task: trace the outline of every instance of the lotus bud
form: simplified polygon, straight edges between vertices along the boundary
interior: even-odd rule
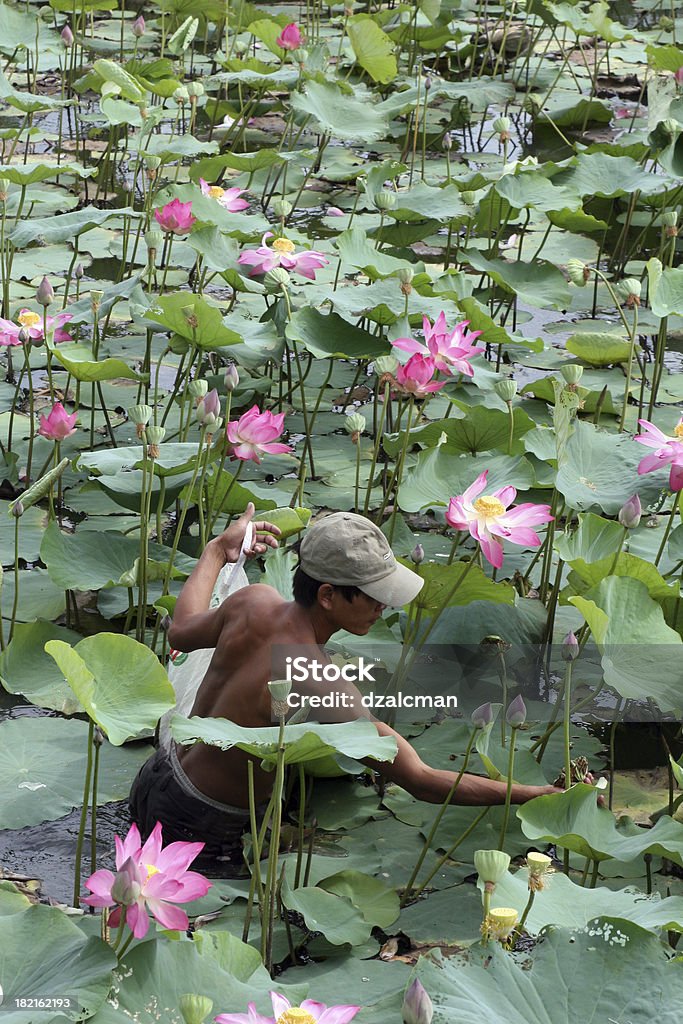
[[[80,281],[84,275],[84,269],[82,263],[78,262],[74,270],[74,275],[75,279]]]
[[[567,384],[571,386],[577,386],[583,375],[584,368],[579,364],[568,364],[561,367],[561,374]]]
[[[271,696],[272,713],[281,720],[285,717],[289,708],[287,701],[292,688],[291,680],[272,680],[267,683]]]
[[[195,994],[183,994],[179,1000],[179,1007],[185,1024],[202,1024],[212,1012],[213,1006],[213,1001],[208,997]]]
[[[206,380],[202,379],[195,379],[188,384],[188,391],[193,398],[200,399],[204,398],[208,391],[208,384]]]
[[[398,360],[394,355],[384,355],[376,358],[374,364],[375,373],[380,377],[386,374],[393,375],[396,371],[399,365]]]
[[[166,431],[165,427],[153,425],[146,428],[147,448],[147,454],[152,459],[159,458],[160,452],[160,446],[165,436]]]
[[[353,443],[356,444],[366,427],[366,418],[361,414],[356,412],[346,416],[344,424],[346,430],[351,436]]]
[[[264,284],[268,290],[276,293],[287,289],[290,283],[290,275],[283,267],[275,267],[267,272],[264,277]]]
[[[111,899],[120,906],[129,906],[135,903],[140,894],[141,888],[136,867],[132,857],[129,857],[117,872],[111,887]]]
[[[196,410],[196,419],[200,426],[205,427],[213,427],[220,415],[220,401],[217,390],[214,388],[205,395],[198,403]]]
[[[382,211],[387,211],[395,208],[396,204],[396,192],[384,189],[378,192],[375,199],[375,204],[378,209]]]
[[[60,37],[65,48],[69,48],[73,45],[74,41],[73,33],[68,23],[61,29]]]
[[[181,307],[181,311],[187,324],[194,332],[198,327],[198,319],[194,305],[190,304]]]
[[[181,85],[176,88],[173,94],[173,98],[176,103],[181,106],[185,103],[189,101],[189,92],[185,86]]]
[[[634,278],[627,278],[622,281],[619,286],[619,291],[621,295],[625,297],[625,303],[627,307],[639,306],[642,287],[640,281]]]
[[[10,507],[10,512],[15,518],[19,518],[23,515],[25,510],[23,502],[18,498]]]
[[[506,876],[510,863],[511,857],[503,851],[497,850],[479,850],[474,852],[474,865],[479,877],[484,884],[494,886]]]
[[[642,507],[639,497],[636,493],[620,509],[617,517],[620,524],[627,529],[634,529],[639,525],[642,513]]]
[[[453,140],[452,135],[450,131],[446,131],[443,137],[442,142],[442,148],[447,152],[451,150],[453,145]]]
[[[97,748],[101,747],[104,743],[106,738],[104,732],[100,728],[96,726],[93,731],[93,743]]]
[[[201,81],[189,82],[187,86],[191,102],[201,98],[205,93],[205,88]]]
[[[433,1013],[433,1004],[428,994],[419,979],[414,979],[405,994],[402,1009],[403,1024],[431,1024]]]
[[[493,719],[493,711],[491,703],[487,702],[474,710],[471,715],[471,721],[475,728],[480,729],[484,729],[492,723]]]
[[[551,857],[539,852],[533,851],[528,853],[526,858],[529,875],[539,876],[545,874],[551,866],[552,862]]]
[[[494,390],[501,399],[508,404],[510,404],[517,393],[517,385],[513,378],[505,378],[495,382],[494,386]]]
[[[23,346],[30,343],[32,339],[30,333],[26,328],[22,327],[18,333],[18,340]]]
[[[224,385],[228,393],[232,393],[237,387],[239,383],[239,374],[235,363],[230,363],[226,369],[224,377]]]
[[[279,198],[274,201],[272,206],[274,214],[281,219],[287,218],[292,212],[294,207],[287,199]]]
[[[578,658],[580,653],[580,645],[576,636],[572,630],[565,635],[561,647],[561,655],[563,660],[567,662],[572,662]]]
[[[54,14],[53,10],[48,5],[39,9],[37,13],[40,18],[48,24],[54,22]]]
[[[104,292],[102,290],[94,289],[90,291],[90,299],[93,315],[97,315],[99,311],[100,306],[103,296]]]
[[[0,202],[5,203],[8,196],[10,183],[9,179],[2,177],[0,180]]]
[[[506,714],[506,721],[513,729],[518,728],[524,724],[526,720],[527,712],[526,706],[521,695],[518,695],[509,705]]]
[[[133,24],[132,29],[133,33],[136,38],[140,38],[145,35],[146,28],[146,24],[144,18],[141,13],[135,20]]]
[[[36,302],[46,308],[54,301],[54,290],[48,279],[44,276],[36,291]]]
[[[518,914],[515,908],[501,908],[492,908],[488,916],[488,923],[490,936],[501,941],[507,940],[511,934],[517,923]]]
[[[119,85],[112,81],[107,81],[102,84],[100,91],[102,98],[110,97],[116,97],[120,95],[121,89]]]
[[[570,282],[579,287],[584,287],[590,276],[590,269],[580,260],[575,258],[571,258],[567,261],[566,268]]]
[[[424,560],[425,554],[424,548],[419,542],[411,552],[410,557],[414,564],[419,565]]]
[[[522,102],[522,109],[533,117],[537,116],[541,108],[541,103],[538,97],[532,94],[526,94]]]

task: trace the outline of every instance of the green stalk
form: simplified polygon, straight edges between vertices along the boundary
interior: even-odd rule
[[[498,846],[499,851],[503,849],[509,818],[513,778],[514,758],[516,741],[517,727],[513,726],[512,731],[508,763],[507,780],[505,806]]]
[[[259,839],[259,831],[257,825],[254,780],[254,767],[253,762],[250,758],[247,763],[249,800],[250,824],[252,839],[252,851],[253,865],[247,907],[243,929],[242,941],[247,944],[253,908],[254,895],[256,891],[260,908],[262,903],[262,883],[260,873],[260,865],[261,845]]]
[[[279,724],[278,745],[275,782],[271,801],[273,808],[273,825],[271,829],[269,855],[264,897],[264,918],[261,940],[261,954],[267,970],[272,971],[272,948],[277,886],[277,871],[282,815],[282,801],[284,778],[284,764],[285,746],[284,741],[285,717],[281,714]]]
[[[11,642],[13,636],[18,607],[19,589],[19,524],[20,516],[15,514],[14,535],[14,593],[12,613],[9,631],[8,643]]]
[[[419,856],[404,891],[401,901],[401,906],[405,905],[406,901],[410,896],[413,885],[421,868],[443,816],[448,808],[466,770],[468,765],[472,748],[478,731],[475,727],[470,736],[464,758],[463,764],[437,814],[426,838]]]
[[[635,353],[635,347],[638,324],[638,305],[634,302],[633,311],[633,322],[630,334],[630,348],[628,360],[626,380],[624,396],[621,415],[618,428],[620,432],[624,430],[624,426],[626,415],[630,387],[632,374],[632,366]]]
[[[468,837],[477,827],[490,810],[490,806],[486,806],[480,812],[469,826],[462,833],[442,856],[424,881],[413,893],[415,899],[421,894],[437,872],[440,870],[443,865],[452,855],[455,851]]]
[[[305,831],[306,780],[303,764],[299,763],[297,766],[298,771],[299,789],[299,811],[298,830],[297,857],[294,884],[294,889],[299,888],[303,860]]]
[[[380,415],[379,424],[376,433],[369,478],[365,498],[363,512],[364,516],[368,514],[371,493],[377,461],[382,438],[387,409],[389,403],[390,385],[386,381],[384,389],[384,398]]]
[[[533,905],[535,896],[535,889],[529,889],[529,897],[521,918],[517,926],[518,934],[522,932],[529,913]]]
[[[673,525],[675,519],[678,506],[678,494],[674,493],[673,498],[673,502],[669,518],[654,562],[654,566],[658,566],[666,547]]]
[[[91,857],[90,870],[91,874],[95,873],[97,860],[97,795],[98,785],[99,763],[101,740],[99,734],[96,736],[93,732],[94,760],[92,778],[91,813]]]
[[[87,745],[87,757],[82,806],[77,843],[76,852],[74,878],[73,907],[78,908],[80,904],[81,872],[82,853],[88,809],[90,786],[92,770],[93,754],[94,722],[90,718]]]
[[[355,481],[354,498],[354,512],[359,513],[359,486],[360,474],[361,452],[361,435],[360,433],[355,443],[356,451]]]

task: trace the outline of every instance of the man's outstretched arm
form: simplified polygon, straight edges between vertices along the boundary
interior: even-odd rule
[[[444,802],[458,774],[451,771],[434,769],[425,764],[408,741],[385,723],[372,720],[382,736],[393,736],[397,743],[398,752],[394,762],[377,762],[367,759],[365,763],[379,771],[384,777],[397,783],[418,799],[437,804]],[[452,803],[464,805],[501,805],[505,803],[507,784],[487,778],[464,773],[452,798]],[[561,792],[553,786],[529,786],[513,783],[510,800],[514,804],[521,804],[538,796]]]

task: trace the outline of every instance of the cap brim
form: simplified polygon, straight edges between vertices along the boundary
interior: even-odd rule
[[[410,603],[421,590],[424,584],[424,579],[397,561],[395,570],[379,580],[359,586],[360,590],[374,600],[391,607],[402,607]]]

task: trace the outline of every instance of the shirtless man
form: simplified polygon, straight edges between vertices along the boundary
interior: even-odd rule
[[[192,716],[225,718],[248,729],[273,725],[269,679],[284,677],[284,670],[273,667],[273,652],[303,645],[326,662],[323,646],[340,628],[358,636],[367,634],[387,606],[403,607],[415,597],[424,583],[419,576],[396,561],[382,532],[363,516],[337,512],[308,528],[300,545],[300,564],[294,576],[294,601],[286,601],[274,588],[259,583],[239,590],[214,609],[208,610],[211,594],[222,566],[238,559],[248,523],[255,513],[251,503],[244,515],[223,534],[209,542],[178,597],[168,637],[172,647],[180,651],[216,648],[192,709]],[[241,864],[240,836],[248,822],[248,755],[237,748],[226,750],[200,743],[187,748],[171,742],[170,750],[160,750],[142,767],[131,792],[130,809],[145,838],[159,819],[163,823],[165,840],[205,841],[205,855]],[[359,707],[351,712],[337,711],[330,719],[371,718],[381,736],[393,736],[399,749],[393,763],[367,759],[367,764],[423,801],[442,803],[454,782],[454,772],[429,768],[403,736]],[[506,784],[464,773],[452,802],[470,805],[502,804],[505,800]],[[264,520],[254,524],[253,556],[278,546],[278,528]],[[262,804],[269,796],[274,774],[262,771],[254,758],[255,801]],[[518,805],[542,794],[557,792],[552,786],[539,787],[514,784],[511,801]],[[346,690],[359,694],[350,683]]]

